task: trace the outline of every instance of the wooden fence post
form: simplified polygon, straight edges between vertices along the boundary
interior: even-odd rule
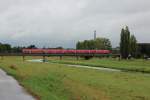
[[[1,60],[4,60],[4,56],[1,56]]]
[[[46,62],[46,59],[44,54],[43,58],[43,62]]]
[[[60,56],[60,60],[62,60],[62,56]]]
[[[79,56],[76,56],[77,60],[79,60]]]
[[[25,56],[23,54],[22,58],[23,56],[23,63],[25,60]]]

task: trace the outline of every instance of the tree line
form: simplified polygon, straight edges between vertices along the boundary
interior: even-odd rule
[[[128,26],[124,27],[126,28],[122,28],[120,38],[120,47],[115,48],[117,49],[113,48],[112,50],[111,41],[109,39],[105,38],[97,38],[94,40],[86,40],[77,42],[76,47],[76,49],[82,49],[80,50],[88,49],[92,50],[101,49],[111,50],[117,53],[120,53],[122,58],[125,59],[129,58],[130,57],[137,57],[138,53],[138,47],[136,37],[132,34],[130,32]]]
[[[107,50],[111,50],[112,48],[112,46],[110,40],[106,38],[97,38],[94,40],[90,40],[78,41],[76,45],[76,49],[84,50],[87,49],[91,50],[95,50],[98,49],[96,50],[100,49]]]
[[[0,43],[0,53],[21,53],[23,48],[31,48],[29,49],[34,48],[38,48],[34,45],[30,45],[26,47],[24,46],[25,47],[17,46],[14,47],[9,44],[6,44]]]
[[[12,48],[10,44],[4,44],[0,43],[0,52],[3,53],[7,53],[11,52],[11,50]]]
[[[33,45],[25,46],[21,47],[23,46],[11,46],[10,44],[6,44],[0,43],[0,53],[21,53],[22,51],[22,49],[37,49],[38,47],[37,46],[32,44]],[[49,48],[43,47],[43,49],[65,49],[63,47],[59,46],[60,47],[53,48]]]
[[[122,58],[125,59],[126,59],[130,56],[135,57],[137,56],[137,53],[138,49],[136,37],[132,34],[130,32],[128,26],[124,27],[126,28],[122,28],[120,38],[120,47],[117,48],[116,53],[119,50],[120,53]],[[76,45],[76,49],[85,50],[85,49],[94,50],[101,50],[99,49],[108,50],[115,50],[113,49],[112,48],[111,41],[107,38],[97,38],[93,40],[90,40],[78,41]],[[33,48],[38,48],[34,45],[30,45],[26,47],[22,47],[18,46],[17,47],[13,47],[9,44],[4,44],[0,43],[0,53],[21,53],[23,48],[28,48],[32,49]],[[63,49],[62,47],[58,47],[57,49]]]

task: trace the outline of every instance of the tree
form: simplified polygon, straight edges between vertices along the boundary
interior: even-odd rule
[[[98,38],[95,40],[85,40],[82,42],[77,42],[76,47],[76,49],[82,49],[80,50],[84,49],[82,50],[87,49],[94,50],[98,49],[102,49],[111,50],[112,47],[111,44],[110,40],[105,38]]]
[[[120,45],[120,52],[123,59],[127,59],[129,55],[130,51],[130,32],[127,26],[126,27],[126,28],[121,30],[121,34]]]
[[[38,48],[34,45],[30,45],[26,48],[31,49],[35,49]]]
[[[122,58],[125,58],[125,47],[124,49],[125,42],[125,38],[124,40],[125,34],[125,30],[123,28],[121,31],[121,35],[120,38],[121,36],[120,41],[120,51]]]
[[[109,39],[104,38],[102,39],[103,41],[104,49],[108,50],[112,50],[112,48],[111,43]]]
[[[4,44],[0,43],[0,52],[3,53],[7,53],[11,52],[11,45],[7,44]]]
[[[111,50],[112,48],[110,40],[106,38],[97,38],[95,41],[94,39],[95,43],[95,48],[93,49],[102,49]]]
[[[136,57],[137,49],[137,41],[135,36],[133,35],[131,35],[130,40],[130,54],[134,57]]]
[[[13,47],[11,51],[14,53],[21,53],[23,48],[24,48],[26,47],[15,46],[17,47]]]
[[[95,41],[93,40],[89,40],[89,48],[90,50],[94,50],[95,48]]]
[[[11,45],[9,44],[4,44],[4,46],[6,49],[6,51],[4,52],[10,53],[11,51]]]
[[[63,47],[59,46],[57,47],[55,48],[57,49],[63,49]]]
[[[126,39],[125,43],[126,41],[125,45],[126,43],[126,52],[127,58],[129,56],[130,52],[130,32],[128,26],[126,26],[125,31],[126,35],[124,36],[126,36],[125,41]]]
[[[81,49],[81,43],[78,41],[76,45],[76,49]]]

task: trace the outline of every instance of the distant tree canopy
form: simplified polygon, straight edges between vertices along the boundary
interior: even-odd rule
[[[12,53],[21,53],[23,48],[26,48],[24,47],[16,46],[18,47],[12,47]]]
[[[76,49],[80,49],[83,50],[88,49],[92,50],[101,49],[111,50],[112,48],[110,40],[106,38],[98,38],[95,40],[85,40],[81,42],[78,42],[76,45]]]
[[[4,44],[0,43],[0,52],[3,53],[7,53],[11,52],[11,45],[7,44]]]
[[[133,56],[134,58],[136,56],[137,46],[137,41],[135,36],[133,35],[130,36],[130,32],[128,26],[126,26],[125,30],[124,27],[121,31],[121,35],[120,38],[121,36],[120,41],[120,52],[123,59],[127,59],[129,55]]]
[[[9,44],[6,44],[0,43],[0,53],[21,53],[23,48],[31,48],[29,49],[34,48],[38,48],[34,45],[32,45],[25,47],[21,47],[19,46],[13,47]]]
[[[60,47],[56,47],[56,49],[63,49],[63,47],[59,46]]]
[[[34,45],[30,45],[26,48],[31,49],[35,49],[38,48]]]
[[[138,48],[137,41],[135,36],[133,35],[131,35],[130,40],[130,54],[134,57],[138,56],[137,55],[137,54],[138,50],[137,52]]]

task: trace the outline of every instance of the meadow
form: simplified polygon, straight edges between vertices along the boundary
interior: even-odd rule
[[[39,63],[23,61],[21,57],[5,57],[4,60],[0,60],[0,67],[4,70],[10,75],[17,79],[20,84],[25,87],[25,89],[33,95],[39,100],[150,100],[150,94],[149,96],[150,90],[150,73],[145,74],[140,72],[119,72],[103,71],[91,69],[81,68],[70,67],[65,64],[78,64],[94,66],[101,67],[105,67],[130,69],[143,70],[147,72],[148,71],[149,73],[150,65],[150,61],[139,60],[127,61],[120,61],[112,59],[92,59],[87,61],[83,59],[77,60],[73,58],[66,58],[62,60],[60,60],[56,57],[47,59],[51,62],[47,63]],[[28,59],[35,59],[35,57],[28,57],[30,58],[25,58]]]
[[[60,59],[55,57],[56,58],[52,57],[54,58],[48,58],[49,61],[53,63],[67,64],[78,65],[83,65],[87,66],[100,67],[107,68],[118,69],[124,71],[142,72],[143,73],[150,73],[150,60],[138,59],[124,60],[120,60],[112,58],[95,58],[88,60],[83,59],[85,58],[79,58],[81,59],[77,60],[74,58],[68,57],[64,57],[61,61]]]

